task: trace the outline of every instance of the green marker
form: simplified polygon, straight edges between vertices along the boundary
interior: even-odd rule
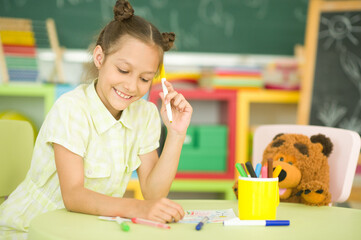
[[[126,232],[128,232],[130,230],[130,226],[123,220],[119,217],[116,217],[116,221],[119,225],[120,224],[122,230]]]
[[[242,178],[243,177],[248,177],[248,176],[243,168],[240,163],[236,163],[235,165],[238,171]]]

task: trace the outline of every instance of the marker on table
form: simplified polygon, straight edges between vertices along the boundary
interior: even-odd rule
[[[202,226],[206,223],[207,223],[209,219],[206,215],[196,226],[195,229],[199,231],[200,229],[201,231]]]
[[[260,176],[262,165],[261,163],[257,163],[256,165],[255,172],[257,176],[258,179]]]
[[[172,228],[169,225],[153,221],[145,219],[139,218],[132,218],[131,220],[133,223],[142,224],[146,225],[160,228],[168,229]]]
[[[257,178],[257,176],[254,170],[251,162],[247,162],[246,165],[247,169],[249,173],[252,178]]]
[[[243,177],[248,177],[247,173],[245,171],[241,165],[240,163],[236,163],[236,165],[235,165],[238,171],[242,178]]]
[[[122,230],[126,232],[128,232],[130,229],[129,225],[123,220],[119,217],[116,217],[116,221],[119,225],[120,224]]]
[[[290,221],[288,220],[241,220],[238,218],[232,218],[234,219],[225,220],[223,223],[224,226],[288,226],[290,225]]]
[[[282,169],[283,168],[279,165],[277,165],[274,170],[273,173],[273,178],[277,178],[279,175]]]
[[[166,87],[164,82],[166,81],[164,66],[162,63],[160,75],[161,79],[162,87],[164,95],[164,99],[168,93],[167,87]],[[170,103],[167,103],[166,106],[166,110],[168,118],[171,124],[172,122],[172,113]]]

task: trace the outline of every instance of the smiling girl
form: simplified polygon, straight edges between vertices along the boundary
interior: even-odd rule
[[[31,166],[26,178],[0,207],[0,236],[6,239],[26,239],[30,221],[39,214],[64,207],[71,211],[97,215],[118,216],[130,218],[139,217],[161,222],[179,221],[185,214],[180,205],[166,198],[176,172],[183,143],[193,110],[183,96],[175,91],[170,83],[165,82],[169,93],[166,98],[160,93],[162,101],[161,117],[167,129],[167,136],[162,153],[159,157],[158,152],[161,124],[157,106],[141,98],[150,90],[152,79],[158,75],[160,67],[163,63],[163,54],[172,47],[175,37],[173,33],[160,33],[153,25],[142,18],[133,14],[134,10],[126,0],[118,0],[114,7],[114,20],[107,24],[100,34],[93,52],[93,61],[98,73],[97,78],[87,85],[83,84],[60,97],[49,112],[41,128],[35,146]],[[134,169],[138,173],[141,189],[145,200],[122,198]],[[168,102],[172,103],[173,121],[169,123],[165,107]]]

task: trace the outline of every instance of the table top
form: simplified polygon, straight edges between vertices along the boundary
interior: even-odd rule
[[[73,240],[85,239],[89,240],[110,239],[130,239],[134,240],[155,239],[170,239],[174,240],[199,239],[275,239],[303,239],[361,239],[361,210],[348,208],[323,206],[321,207],[290,203],[280,203],[277,212],[277,220],[290,220],[290,226],[275,227],[255,226],[224,226],[220,223],[211,223],[207,224],[199,231],[195,231],[195,224],[175,223],[170,223],[171,229],[163,229],[137,224],[129,223],[131,231],[127,232],[122,231],[119,225],[114,222],[99,220],[97,216],[70,212],[64,209],[50,212],[40,215],[31,222],[29,232],[29,240],[41,240],[62,239]],[[238,208],[236,200],[175,200],[186,210],[212,210],[233,208],[234,212],[238,215]]]

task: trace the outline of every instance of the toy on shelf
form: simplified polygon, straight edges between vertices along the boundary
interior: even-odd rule
[[[58,42],[54,21],[52,19],[48,19],[45,21],[37,21],[29,19],[15,18],[6,18],[0,17],[0,60],[1,78],[3,83],[8,83],[9,81],[34,82],[38,80],[39,74],[37,60],[37,48],[42,47],[48,47],[52,49],[55,55],[54,73],[49,80],[55,82],[64,82],[64,78],[62,64],[62,52]]]

